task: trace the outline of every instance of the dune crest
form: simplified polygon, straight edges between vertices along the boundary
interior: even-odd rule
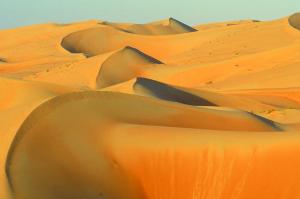
[[[288,20],[290,25],[296,29],[300,30],[300,13],[296,13],[292,15],[288,18]]]
[[[66,199],[87,197],[94,198],[100,193],[106,197],[138,198],[143,199],[148,197],[143,195],[155,187],[149,186],[146,191],[141,188],[150,185],[135,178],[146,178],[145,174],[138,174],[139,170],[134,171],[139,175],[130,175],[133,162],[123,156],[118,156],[119,151],[117,149],[121,145],[114,145],[115,136],[123,136],[125,132],[136,131],[129,129],[139,127],[143,130],[140,135],[151,138],[146,132],[156,129],[155,136],[170,139],[169,144],[178,142],[169,138],[174,135],[185,135],[193,137],[198,134],[203,135],[201,129],[205,128],[216,129],[239,130],[265,131],[279,131],[268,123],[255,116],[239,112],[230,112],[200,108],[195,108],[132,95],[109,92],[100,92],[90,91],[63,95],[55,98],[45,103],[34,110],[21,126],[11,146],[7,161],[7,174],[15,196],[22,198],[62,198]],[[147,158],[147,153],[143,152],[130,157],[135,158]],[[197,178],[192,180],[192,184],[203,177],[200,173]],[[152,145],[148,150],[155,152],[156,148]],[[179,181],[184,179],[179,173],[175,172],[179,177]],[[182,151],[183,156],[189,156],[188,152]],[[254,134],[253,139],[259,139],[258,134]],[[182,192],[191,189],[188,185]],[[60,115],[69,115],[62,119]],[[193,167],[197,165],[192,163],[188,165]],[[235,146],[229,143],[224,142],[223,144]],[[218,148],[218,143],[211,146]],[[84,150],[90,155],[85,156]],[[207,189],[211,184],[204,185]],[[76,143],[81,142],[80,148]],[[34,150],[37,146],[41,150]],[[69,153],[75,149],[76,153]],[[201,135],[197,140],[202,140]],[[162,185],[167,186],[161,180]],[[130,142],[130,135],[127,143]]]
[[[42,24],[0,31],[0,199],[198,199],[299,199],[300,193],[300,82],[300,36],[299,13],[286,18],[270,21],[240,20],[207,24],[191,27],[173,18],[144,24],[108,22],[95,20],[66,24]]]
[[[104,62],[101,67],[96,80],[98,88],[102,88],[123,82],[129,80],[142,74],[146,69],[148,65],[159,64],[163,64],[162,62],[148,55],[133,47],[128,46],[123,49],[113,54],[108,58]]]
[[[101,23],[101,24],[110,26],[115,28],[118,30],[123,31],[127,33],[139,34],[144,35],[164,35],[179,34],[193,32],[197,31],[197,30],[173,18],[168,18],[167,23],[163,21],[164,22],[157,22],[145,24],[130,24],[122,23],[124,24],[117,23],[105,22]]]

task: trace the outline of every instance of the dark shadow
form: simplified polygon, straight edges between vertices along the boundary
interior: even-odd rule
[[[171,101],[189,105],[198,106],[217,106],[217,105],[205,99],[185,91],[181,90],[169,85],[168,85],[154,80],[138,77],[133,87],[135,91],[136,89],[137,91],[137,87],[141,87],[149,91],[156,97],[163,100]]]
[[[0,57],[0,62],[7,62],[5,58]]]
[[[255,113],[248,112],[251,116],[255,118],[268,125],[269,126],[271,126],[274,130],[279,131],[283,131],[283,130],[279,125],[279,124],[273,121],[261,116],[254,114]]]
[[[171,26],[172,23],[179,25],[177,26],[180,26],[186,30],[186,31],[190,32],[194,32],[199,31],[195,29],[190,26],[187,25],[173,18],[169,18],[169,22]]]
[[[130,50],[137,53],[138,54],[148,61],[154,64],[162,64],[164,63],[158,60],[153,57],[152,57],[137,49],[130,46],[126,46],[123,50],[123,51],[126,50]]]
[[[296,29],[300,30],[300,13],[296,13],[292,15],[288,18],[288,20],[289,24]]]

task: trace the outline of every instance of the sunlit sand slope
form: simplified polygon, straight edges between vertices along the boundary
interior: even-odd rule
[[[0,128],[0,198],[8,198],[9,190],[7,186],[7,177],[4,170],[5,166],[7,152],[14,137],[18,129],[29,114],[38,106],[47,100],[53,97],[69,92],[74,92],[74,89],[71,89],[54,85],[47,84],[41,83],[37,83],[21,80],[0,77],[0,119],[1,123]]]
[[[273,132],[266,133],[253,131],[276,131],[280,130],[271,121],[267,122],[253,115],[229,111],[211,110],[203,108],[196,108],[125,94],[106,92],[81,92],[58,97],[37,108],[26,120],[18,131],[9,153],[6,166],[8,178],[14,194],[18,198],[96,198],[100,197],[109,198],[155,198],[157,194],[162,198],[193,198],[197,195],[207,198],[218,198],[238,196],[242,198],[249,198],[259,196],[269,196],[275,198],[282,194],[289,196],[295,196],[294,187],[298,186],[298,174],[294,174],[298,168],[300,162],[293,154],[298,153],[298,134]],[[249,132],[227,132],[204,130],[208,129],[231,130],[240,130],[249,129]],[[284,189],[284,194],[278,191],[279,186]],[[277,170],[283,171],[284,175],[278,175]],[[264,188],[256,186],[258,180]],[[270,183],[274,180],[278,183]]]
[[[147,65],[156,64],[162,64],[162,62],[150,56],[145,54],[137,49],[128,46],[121,50],[115,53],[108,58],[102,65],[96,80],[97,82],[98,88],[102,88],[126,81],[138,76],[142,75],[143,71],[146,70]]]
[[[300,199],[299,149],[300,135],[300,15],[297,13],[287,17],[270,21],[246,20],[202,24],[192,27],[173,18],[144,24],[122,23],[95,20],[66,24],[42,24],[0,31],[0,199],[174,199]]]

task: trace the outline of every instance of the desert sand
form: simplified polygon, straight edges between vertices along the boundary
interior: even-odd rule
[[[143,24],[121,23],[95,20],[66,24],[41,24],[0,31],[0,199],[184,199],[300,199],[300,80],[300,14],[295,14],[287,17],[270,21],[247,20],[202,24],[192,27],[174,18]]]

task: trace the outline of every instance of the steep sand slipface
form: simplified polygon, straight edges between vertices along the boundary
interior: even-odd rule
[[[176,32],[183,33],[192,32],[196,32],[197,30],[177,20],[173,18],[170,18],[169,21],[169,26],[174,30],[176,30]]]
[[[153,80],[145,78],[137,78],[137,79],[134,85],[133,84],[133,89],[138,93],[149,94],[156,97],[160,99],[191,105],[198,106],[217,106],[214,103],[198,96],[190,93],[183,90],[177,89],[176,88],[166,84]]]
[[[300,30],[300,13],[296,13],[292,15],[288,18],[288,20],[290,25],[295,28],[299,30]]]
[[[102,65],[97,78],[97,87],[102,88],[123,82],[133,78],[141,75],[146,69],[147,65],[159,64],[163,64],[162,62],[146,54],[135,48],[128,46],[121,50],[115,53],[108,58]]]

